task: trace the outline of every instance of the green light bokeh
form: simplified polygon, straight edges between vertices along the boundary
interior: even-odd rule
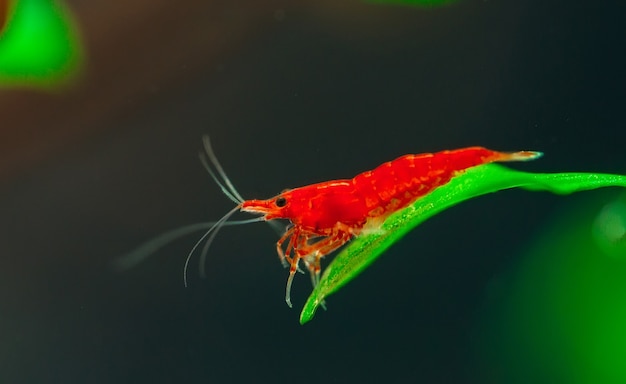
[[[71,74],[75,74],[79,67],[82,55],[76,31],[69,13],[66,9],[50,0],[22,0],[13,3],[10,7],[6,25],[0,38],[0,85],[53,85],[69,79]]]
[[[579,204],[557,219],[546,228],[517,266],[509,274],[502,276],[491,286],[479,329],[479,355],[481,359],[481,376],[490,382],[527,383],[532,382],[558,382],[580,384],[626,382],[626,257],[626,247],[616,240],[611,247],[603,238],[614,238],[618,231],[615,227],[624,211],[624,199],[606,203],[606,194],[596,194],[604,199]]]

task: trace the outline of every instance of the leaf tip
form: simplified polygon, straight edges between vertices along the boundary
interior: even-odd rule
[[[323,301],[323,297],[315,296],[315,290],[307,300],[304,306],[300,315],[300,324],[303,325],[313,319],[317,309]]]

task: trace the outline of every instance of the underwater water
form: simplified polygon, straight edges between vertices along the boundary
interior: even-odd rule
[[[11,82],[0,89],[0,383],[153,383],[157,382],[218,383],[260,382],[283,383],[407,382],[436,383],[623,383],[626,377],[622,356],[626,355],[626,267],[624,190],[607,189],[564,196],[518,190],[503,191],[466,202],[432,217],[386,251],[371,267],[327,300],[327,308],[301,327],[299,313],[312,288],[308,275],[295,275],[291,310],[283,301],[287,274],[275,253],[276,231],[265,223],[223,228],[209,249],[204,280],[198,273],[198,257],[191,258],[187,288],[182,284],[185,258],[201,234],[188,236],[169,244],[135,268],[121,274],[112,267],[114,259],[167,230],[197,222],[217,220],[234,207],[198,161],[202,135],[209,133],[216,153],[230,179],[245,198],[268,198],[287,188],[352,176],[402,155],[479,145],[503,151],[536,150],[546,154],[540,160],[506,165],[527,172],[596,172],[626,174],[625,130],[626,84],[622,2],[456,1],[424,6],[399,1],[193,2],[131,1],[123,3],[66,1],[83,46],[82,73],[68,86],[53,90]]]

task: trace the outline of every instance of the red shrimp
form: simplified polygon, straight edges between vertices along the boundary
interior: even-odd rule
[[[241,202],[241,211],[263,214],[264,220],[287,219],[293,223],[276,244],[278,254],[283,263],[290,267],[286,290],[286,302],[291,308],[290,293],[292,281],[301,259],[309,271],[314,285],[318,283],[321,269],[320,260],[366,230],[376,230],[389,215],[411,204],[434,189],[448,182],[452,178],[468,168],[492,162],[523,161],[535,159],[541,156],[541,152],[525,151],[510,153],[497,152],[480,147],[470,147],[461,149],[414,155],[406,155],[359,174],[353,178],[329,181],[292,189],[266,200],[249,200]]]
[[[138,260],[176,237],[200,228],[209,228],[192,249],[187,258],[184,269],[184,281],[187,286],[186,273],[189,261],[199,245],[208,237],[200,258],[200,270],[202,274],[208,248],[221,226],[279,219],[288,219],[291,223],[275,246],[281,261],[289,270],[284,301],[291,307],[290,291],[293,279],[301,260],[309,271],[313,287],[319,282],[321,268],[319,260],[366,231],[376,231],[389,215],[408,206],[434,189],[449,182],[451,178],[472,167],[493,162],[524,161],[535,159],[541,156],[542,152],[526,151],[507,153],[494,151],[481,147],[474,147],[430,153],[403,156],[357,175],[353,178],[328,181],[287,190],[269,199],[263,200],[246,200],[241,197],[224,172],[211,147],[209,139],[205,135],[204,144],[207,155],[216,171],[212,170],[207,161],[201,156],[204,166],[228,198],[238,205],[217,222],[198,224],[182,228],[159,237],[133,253],[130,258]],[[237,210],[262,215],[258,218],[242,221],[227,221]]]

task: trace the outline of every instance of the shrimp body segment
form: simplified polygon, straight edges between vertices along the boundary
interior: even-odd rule
[[[461,149],[414,155],[406,155],[385,163],[372,170],[361,173],[351,179],[336,180],[314,184],[285,191],[275,197],[265,200],[246,200],[241,203],[241,210],[262,215],[265,220],[284,219],[291,221],[292,225],[277,242],[277,251],[282,262],[290,268],[286,291],[286,303],[291,306],[290,295],[291,283],[301,260],[310,272],[314,287],[319,280],[321,268],[320,259],[329,254],[366,230],[375,229],[391,214],[406,207],[468,168],[493,162],[520,161],[532,160],[541,156],[540,152],[525,151],[510,153],[498,152],[477,146]]]

